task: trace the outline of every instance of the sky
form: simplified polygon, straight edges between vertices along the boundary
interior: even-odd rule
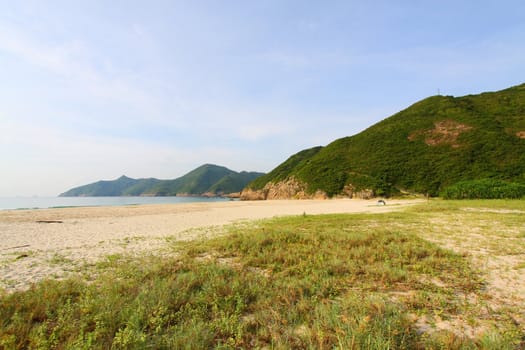
[[[329,143],[340,137],[353,135],[424,98],[436,94],[460,96],[499,90],[525,82],[525,2],[521,0],[389,0],[353,1],[264,0],[110,1],[0,0],[0,184],[0,196],[54,196],[71,188],[100,180],[109,180],[124,175],[136,178],[153,177],[163,179],[177,178],[205,163],[222,165],[236,171],[270,171],[299,150]]]

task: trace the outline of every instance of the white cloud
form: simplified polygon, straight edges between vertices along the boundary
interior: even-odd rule
[[[22,30],[5,24],[0,26],[0,50],[26,62],[31,65],[47,71],[67,80],[74,89],[78,89],[77,96],[83,96],[87,93],[96,100],[105,99],[113,103],[128,104],[144,111],[152,111],[158,102],[153,95],[141,87],[136,86],[141,83],[134,81],[136,74],[128,76],[114,69],[115,66],[110,59],[89,48],[87,44],[79,40],[71,40],[55,44],[41,42]]]
[[[136,139],[96,136],[90,136],[79,133],[72,134],[66,131],[35,122],[25,122],[1,116],[2,132],[7,136],[0,138],[0,158],[8,165],[2,172],[2,182],[0,186],[0,196],[29,195],[56,195],[72,187],[104,179],[114,179],[124,174],[135,178],[146,177],[153,177],[169,179],[178,177],[205,163],[213,163],[226,166],[236,170],[261,170],[261,162],[268,168],[274,164],[267,160],[263,162],[254,158],[254,150],[239,148],[234,145],[216,146],[207,144],[178,147]]]
[[[78,183],[94,181],[103,178],[118,176],[125,172],[139,176],[168,175],[169,169],[176,171],[177,167],[190,160],[190,156],[187,152],[134,140],[124,139],[87,136],[80,134],[70,134],[62,130],[47,127],[41,124],[15,121],[3,119],[2,124],[3,131],[10,137],[0,139],[0,159],[9,159],[10,166],[3,171],[3,181],[0,188],[0,195],[41,194],[56,194]],[[30,181],[27,176],[34,176],[35,181]]]

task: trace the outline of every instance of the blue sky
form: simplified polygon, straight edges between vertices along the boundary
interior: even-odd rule
[[[437,94],[460,95],[498,90],[525,82],[525,4],[522,0],[434,1],[417,0],[363,1],[289,1],[285,0],[225,1],[6,1],[0,0],[0,163],[1,170],[0,196],[29,195],[55,195],[72,187],[103,179],[114,179],[123,174],[133,177],[175,178],[205,163],[221,164],[234,170],[269,171],[293,154],[305,148],[327,144],[340,137],[352,135],[428,96]]]

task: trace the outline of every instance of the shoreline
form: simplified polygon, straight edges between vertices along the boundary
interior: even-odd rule
[[[159,204],[187,204],[205,202],[218,202],[229,201],[233,199],[222,197],[186,196],[158,196],[154,197],[150,196],[101,196],[71,197],[49,196],[18,197],[0,197],[0,212],[8,210],[26,210],[49,209],[55,209],[85,207],[99,207],[122,206],[136,205]]]
[[[330,200],[287,200],[199,202],[180,204],[151,204],[120,206],[59,208],[28,210],[8,210],[0,211],[0,287],[9,291],[25,289],[33,283],[49,277],[62,278],[72,273],[82,273],[87,265],[95,263],[111,255],[118,254],[162,254],[169,241],[180,241],[213,237],[225,232],[220,228],[228,224],[265,219],[279,216],[308,215],[348,213],[378,213],[404,209],[407,205],[420,204],[423,200],[389,200],[386,206],[380,206],[373,200],[339,199]]]

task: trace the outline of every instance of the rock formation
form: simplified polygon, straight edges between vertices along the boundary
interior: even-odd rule
[[[328,197],[324,191],[317,191],[313,194],[309,194],[307,191],[307,185],[293,177],[289,178],[289,179],[275,183],[271,182],[265,185],[263,189],[259,190],[247,189],[243,190],[241,194],[241,200],[263,200],[286,199],[327,199]]]

